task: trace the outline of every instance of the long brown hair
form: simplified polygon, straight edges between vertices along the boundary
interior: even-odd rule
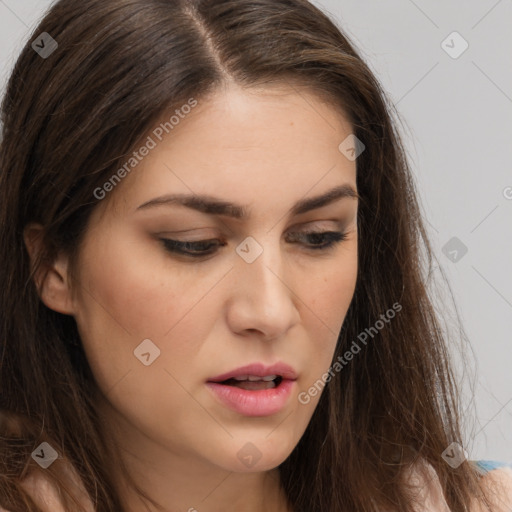
[[[344,355],[355,340],[397,302],[402,309],[326,387],[304,436],[280,468],[282,483],[293,510],[302,512],[377,511],[386,507],[403,512],[411,510],[412,494],[401,476],[417,460],[426,460],[436,471],[451,510],[463,512],[478,492],[477,474],[467,460],[453,470],[440,455],[453,441],[464,445],[461,435],[459,393],[449,361],[446,339],[428,290],[425,270],[432,271],[433,256],[421,215],[414,183],[393,118],[394,108],[370,70],[334,22],[306,0],[61,0],[55,3],[34,31],[15,64],[1,108],[3,127],[0,158],[0,406],[4,419],[0,427],[0,505],[15,510],[39,510],[20,483],[29,472],[39,470],[30,453],[44,440],[75,468],[98,512],[124,510],[110,475],[111,464],[121,464],[113,444],[106,440],[94,404],[96,386],[81,345],[74,318],[48,309],[40,299],[33,279],[37,265],[32,266],[23,239],[23,230],[31,221],[44,225],[43,247],[38,264],[50,263],[59,251],[65,251],[74,262],[91,213],[99,201],[93,192],[113,175],[164,111],[172,111],[195,97],[201,103],[228,80],[246,87],[285,83],[297,89],[305,87],[346,114],[365,149],[357,159],[359,258],[359,271],[355,293],[339,336],[334,358]],[[45,31],[59,44],[45,59],[30,44]],[[65,500],[73,493],[60,471],[60,458],[44,473],[57,483]]]

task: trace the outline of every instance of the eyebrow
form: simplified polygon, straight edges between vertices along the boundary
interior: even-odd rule
[[[226,201],[218,198],[207,195],[185,194],[169,194],[154,198],[138,206],[135,211],[144,210],[157,206],[178,204],[207,214],[228,216],[237,219],[245,219],[249,217],[248,211],[245,206]],[[292,216],[302,214],[325,206],[343,198],[351,197],[349,198],[359,199],[359,195],[350,184],[343,184],[343,185],[335,187],[320,195],[298,201],[290,210]]]

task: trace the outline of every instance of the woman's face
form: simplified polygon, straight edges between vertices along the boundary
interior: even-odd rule
[[[356,190],[356,164],[338,148],[351,133],[351,125],[332,108],[310,95],[293,89],[242,90],[232,87],[200,103],[168,131],[155,129],[143,143],[153,146],[134,168],[110,191],[95,210],[80,253],[76,293],[69,311],[75,317],[90,366],[105,400],[104,412],[119,431],[118,439],[140,458],[154,459],[164,452],[180,461],[194,460],[235,472],[265,471],[276,467],[286,459],[303,435],[321,394],[299,401],[298,395],[308,391],[330,367],[338,335],[354,292],[357,272],[357,198],[344,195],[297,210],[295,206],[342,186]],[[229,377],[234,372],[244,380],[249,374],[261,379],[257,382],[210,383],[217,376]],[[175,201],[153,200],[173,194],[204,200],[187,206]],[[334,234],[329,248],[330,235],[306,235],[306,231],[345,233],[345,240]],[[177,253],[165,238],[190,245],[175,246],[196,255]],[[260,380],[273,375],[285,377],[280,383]],[[213,208],[203,207],[206,201],[222,203]]]

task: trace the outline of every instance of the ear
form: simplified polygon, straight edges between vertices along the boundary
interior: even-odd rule
[[[74,309],[72,301],[71,284],[69,280],[67,272],[68,268],[68,257],[60,253],[54,261],[50,263],[43,261],[34,275],[34,281],[39,295],[43,303],[49,308],[61,313],[70,315],[74,314]],[[42,248],[42,241],[43,227],[39,224],[31,223],[26,226],[23,233],[25,245],[30,257],[32,267],[34,266],[36,259]]]

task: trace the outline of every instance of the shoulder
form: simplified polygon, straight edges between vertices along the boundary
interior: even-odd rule
[[[40,509],[45,512],[67,512],[59,488],[42,472],[38,470],[30,474],[22,481],[21,485]],[[75,470],[69,465],[65,465],[64,473],[65,477],[65,485],[69,488],[76,490],[75,497],[87,512],[94,512],[94,508],[90,498],[85,491]],[[12,512],[1,507],[0,506],[0,512]]]
[[[418,512],[451,512],[444,497],[444,492],[437,474],[432,465],[423,460],[419,460],[410,468],[406,471],[407,483],[412,486],[413,492],[415,496],[415,501],[422,506]]]
[[[470,461],[482,475],[485,475],[491,471],[498,469],[512,469],[512,463],[494,460],[473,460],[475,461]]]
[[[506,463],[494,461],[468,461],[474,465],[481,476],[480,481],[480,487],[487,497],[491,506],[490,511],[475,499],[470,503],[469,512],[512,512],[512,465]],[[425,461],[418,461],[408,472],[408,482],[413,486],[417,502],[421,504],[421,511],[452,512],[445,499],[444,492],[437,474],[433,467]]]
[[[481,475],[481,486],[482,490],[492,504],[492,512],[510,512],[512,509],[512,464],[498,461],[473,461]],[[486,509],[481,505],[472,507],[471,512],[484,512]]]
[[[40,508],[44,511],[61,512],[65,512],[57,487],[40,473],[34,473],[23,480],[22,486]]]
[[[65,512],[63,507],[60,501],[57,489],[51,484],[49,480],[35,473],[23,479],[21,486],[23,489],[31,498],[39,508],[45,512]],[[8,510],[0,506],[0,512],[13,512]]]

